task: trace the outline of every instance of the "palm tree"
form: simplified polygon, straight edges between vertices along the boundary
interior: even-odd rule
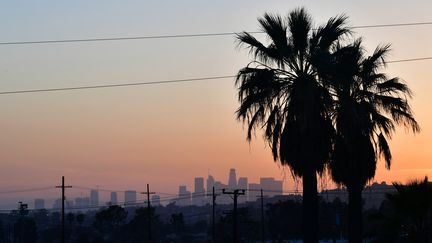
[[[332,67],[326,69],[326,74],[332,77],[325,79],[331,81],[335,96],[334,119],[336,131],[332,158],[330,164],[332,178],[337,183],[346,186],[349,194],[349,242],[361,242],[362,236],[362,191],[367,182],[374,177],[378,158],[383,157],[386,163],[386,168],[390,168],[392,156],[387,140],[394,133],[396,125],[402,125],[416,132],[420,130],[407,100],[411,96],[411,92],[407,85],[397,78],[390,78],[379,70],[386,65],[386,57],[389,51],[389,45],[377,47],[371,56],[366,57],[362,47],[361,40],[357,40],[348,46],[337,46],[333,56],[334,57]]]
[[[291,170],[293,175],[303,179],[303,228],[304,242],[318,242],[317,173],[322,173],[329,158],[332,145],[333,127],[329,113],[332,103],[332,98],[328,90],[323,84],[316,66],[323,66],[322,60],[326,60],[334,44],[350,31],[344,27],[346,17],[340,16],[329,19],[325,25],[313,30],[311,18],[304,9],[300,8],[290,12],[286,19],[277,15],[265,14],[263,18],[258,19],[260,26],[267,36],[270,43],[265,45],[248,33],[244,32],[238,35],[239,44],[247,46],[254,58],[246,67],[240,70],[237,77],[238,95],[240,106],[236,112],[239,120],[248,125],[247,141],[251,140],[253,132],[257,129],[263,129],[265,139],[271,148],[274,160],[288,166]]]
[[[370,233],[375,242],[413,242],[424,243],[431,242],[432,236],[432,184],[426,176],[423,180],[415,180],[406,184],[394,183],[393,184],[397,192],[386,194],[387,200],[383,202],[379,211],[373,214],[368,217],[369,223],[375,226]]]
[[[432,238],[432,227],[431,223],[432,217],[432,184],[429,182],[427,177],[422,181],[413,181],[405,185],[398,183],[392,183],[398,192],[395,194],[388,194],[386,195],[398,218],[400,218],[401,226],[405,226],[401,230],[400,234],[405,235],[405,242],[429,242]]]

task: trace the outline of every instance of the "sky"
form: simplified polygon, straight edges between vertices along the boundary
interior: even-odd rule
[[[259,131],[251,144],[246,142],[245,127],[234,118],[238,103],[233,79],[221,79],[175,84],[27,94],[0,95],[0,191],[52,186],[59,184],[62,174],[71,185],[122,190],[129,189],[144,190],[148,182],[154,191],[176,193],[179,185],[187,185],[191,191],[194,177],[212,175],[218,180],[227,181],[229,168],[237,168],[237,176],[247,176],[250,182],[258,182],[260,177],[272,177],[285,180],[284,189],[290,190],[298,186],[291,177],[289,170],[275,163]],[[347,14],[351,26],[431,21],[432,2],[427,0],[409,1],[235,1],[228,0],[212,1],[79,1],[4,1],[0,3],[0,42],[162,35],[254,31],[259,30],[256,19],[267,12],[285,15],[292,9],[302,6],[307,8],[317,24],[322,24],[330,17],[340,14]],[[233,36],[181,38],[104,42],[70,43],[27,45],[0,45],[0,91],[140,82],[202,77],[233,75],[250,61],[247,51],[237,46]],[[392,139],[393,164],[390,170],[386,170],[383,163],[379,163],[375,180],[389,182],[432,176],[432,121],[429,108],[432,98],[429,93],[432,87],[430,70],[432,64],[431,60],[389,64],[386,71],[405,80],[415,94],[411,103],[422,130],[420,134],[413,135],[400,128]],[[356,29],[356,35],[362,37],[367,48],[371,53],[378,44],[392,43],[391,60],[432,56],[432,26],[423,26],[365,29]],[[47,192],[0,194],[0,208],[17,201],[39,196],[55,198],[60,191],[54,189]],[[70,189],[70,196],[85,195],[89,192]],[[319,185],[328,185],[325,177]]]

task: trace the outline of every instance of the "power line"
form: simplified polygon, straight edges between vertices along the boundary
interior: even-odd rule
[[[38,191],[42,191],[46,190],[55,189],[55,187],[41,187],[39,188],[32,188],[24,189],[12,190],[4,191],[0,191],[0,194],[5,194],[18,193],[33,192]]]
[[[123,37],[94,38],[71,39],[51,40],[20,41],[0,42],[0,45],[17,45],[40,44],[68,43],[87,42],[98,42],[115,41],[138,40],[158,39],[179,38],[209,37],[222,36],[230,36],[238,34],[234,32],[220,32],[218,33],[206,33],[188,34],[166,35],[135,36]],[[366,25],[352,26],[351,29],[379,28],[394,27],[420,26],[427,25],[432,25],[432,22],[413,22],[409,23],[400,23],[388,24]],[[251,31],[247,33],[256,34],[261,34],[265,32],[261,31]]]
[[[386,63],[395,63],[408,62],[417,61],[428,60],[432,60],[432,57],[422,57],[420,58],[405,59],[397,60],[389,61]]]
[[[140,82],[134,83],[112,84],[103,85],[85,86],[68,87],[60,88],[35,89],[24,90],[6,91],[0,92],[0,95],[17,94],[27,93],[50,92],[62,91],[77,90],[94,89],[109,88],[120,87],[135,86],[148,85],[165,84],[180,83],[201,81],[222,79],[235,78],[235,75],[226,75],[222,76],[202,77],[196,78],[180,79],[164,80],[158,81]],[[406,59],[387,61],[387,63],[398,63],[419,61],[432,60],[432,56],[428,57],[425,57]]]
[[[229,76],[222,76],[204,77],[198,78],[180,79],[168,80],[156,81],[142,82],[134,83],[112,84],[103,85],[85,86],[70,87],[60,88],[36,89],[30,90],[26,90],[8,91],[0,92],[0,95],[12,94],[27,93],[46,92],[61,91],[74,90],[95,89],[106,88],[121,87],[132,86],[149,85],[162,84],[179,83],[210,80],[220,79],[233,78],[237,76],[231,75]]]
[[[386,24],[368,25],[362,25],[350,27],[353,29],[357,29],[372,28],[379,28],[392,27],[396,27],[413,26],[431,25],[432,23],[432,22],[412,22],[410,23],[402,23]]]

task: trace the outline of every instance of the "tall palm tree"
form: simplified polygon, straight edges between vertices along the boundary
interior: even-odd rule
[[[377,161],[381,156],[386,161],[386,168],[390,168],[392,158],[390,148],[387,141],[395,130],[396,125],[402,125],[416,132],[420,130],[407,100],[411,96],[411,92],[407,85],[397,78],[390,78],[379,70],[386,65],[386,57],[389,52],[389,45],[377,47],[371,56],[366,57],[362,47],[361,40],[357,40],[352,44],[345,46],[338,45],[333,55],[334,59],[331,67],[325,70],[328,76],[333,77],[325,79],[331,81],[335,97],[334,118],[336,133],[332,158],[330,163],[331,175],[335,182],[346,186],[349,194],[349,242],[361,242],[362,236],[362,191],[367,182],[374,177]]]
[[[290,12],[286,19],[276,15],[266,14],[258,20],[261,28],[267,36],[269,41],[268,45],[264,44],[245,31],[238,35],[239,44],[247,46],[254,58],[247,66],[239,71],[236,83],[238,87],[238,95],[240,106],[237,111],[237,118],[248,125],[248,131],[247,140],[251,140],[253,132],[257,129],[264,129],[264,137],[271,148],[274,160],[290,167],[294,176],[303,178],[303,219],[304,242],[318,242],[317,173],[322,173],[329,158],[332,145],[333,127],[329,113],[332,103],[332,97],[323,83],[318,72],[317,66],[323,66],[322,62],[329,55],[334,44],[350,31],[345,26],[346,17],[340,16],[329,19],[325,25],[313,30],[311,18],[304,9],[300,8]]]

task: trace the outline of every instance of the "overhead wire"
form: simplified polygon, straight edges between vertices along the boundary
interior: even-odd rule
[[[12,190],[0,191],[0,194],[4,194],[21,193],[30,192],[41,191],[53,189],[55,189],[55,187],[53,186],[49,187],[44,187],[34,188],[20,189]]]
[[[111,84],[97,85],[81,86],[69,87],[57,88],[35,89],[20,90],[4,91],[0,91],[0,95],[20,94],[27,93],[51,92],[64,91],[79,90],[94,89],[111,88],[132,86],[153,85],[169,84],[178,83],[194,82],[203,81],[223,79],[233,78],[238,77],[235,75],[220,75],[222,76],[200,77],[196,78],[176,79],[164,80],[143,82],[129,83]],[[385,63],[395,63],[410,62],[419,61],[432,60],[432,55],[427,57],[411,58],[407,59],[391,60]]]
[[[131,36],[117,37],[95,38],[66,39],[41,40],[21,41],[6,41],[0,42],[0,45],[18,45],[41,44],[69,43],[90,42],[98,42],[115,41],[138,40],[160,39],[177,38],[183,38],[206,37],[225,36],[229,36],[236,35],[236,32],[220,32],[218,33],[207,33],[185,34],[156,35],[142,36]],[[430,22],[421,22],[399,23],[387,24],[365,25],[352,26],[351,29],[381,28],[394,27],[420,26],[428,25],[432,25],[432,21]],[[250,31],[247,33],[256,34],[261,34],[265,32],[261,31]]]

